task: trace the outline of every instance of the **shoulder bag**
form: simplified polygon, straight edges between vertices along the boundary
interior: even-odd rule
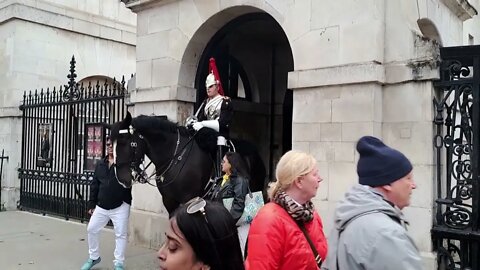
[[[299,227],[303,233],[313,252],[318,268],[320,269],[321,266],[323,262],[321,257],[320,256],[311,239],[303,223],[299,222],[296,222]]]
[[[264,204],[263,195],[261,191],[253,192],[250,191],[249,187],[245,199],[245,205],[242,216],[240,218],[237,223],[237,227],[245,224],[250,224],[260,209]],[[230,211],[234,198],[224,198],[223,201],[224,206]]]

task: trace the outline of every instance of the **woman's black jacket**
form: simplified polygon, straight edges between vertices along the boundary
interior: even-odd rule
[[[233,175],[233,174],[229,176],[230,179],[222,186],[218,185],[213,192],[213,200],[221,202],[226,198],[234,198],[230,212],[236,223],[239,220],[243,213],[245,205],[245,198],[248,192],[248,179],[245,178],[239,175]]]

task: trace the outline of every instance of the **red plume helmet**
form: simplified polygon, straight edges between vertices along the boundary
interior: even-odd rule
[[[213,57],[209,59],[209,73],[213,74],[214,77],[217,85],[219,94],[223,96],[224,94],[223,88],[221,83],[220,78],[216,64],[215,60]],[[208,78],[207,79],[208,81]]]

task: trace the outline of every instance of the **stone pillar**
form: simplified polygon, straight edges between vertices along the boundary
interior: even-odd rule
[[[434,54],[418,67],[404,65],[381,65],[376,63],[290,72],[289,87],[294,90],[293,137],[293,148],[311,153],[317,158],[320,174],[324,179],[314,201],[324,220],[325,231],[328,235],[333,227],[333,219],[336,203],[344,197],[344,193],[359,180],[356,174],[356,164],[358,160],[358,153],[355,148],[357,140],[363,135],[371,135],[381,138],[387,144],[403,152],[413,163],[417,189],[413,193],[411,206],[404,211],[408,219],[412,221],[409,232],[415,240],[423,256],[427,269],[434,269],[435,261],[432,251],[430,232],[432,221],[434,173],[433,152],[433,89],[432,80],[437,78],[436,58]],[[399,72],[390,73],[391,69],[403,69],[409,77],[399,78]]]
[[[189,115],[193,114],[193,106],[196,96],[196,91],[193,87],[193,83],[181,83],[179,74],[190,72],[196,73],[196,66],[190,70],[182,70],[181,60],[188,40],[187,36],[179,29],[179,5],[176,1],[159,5],[153,3],[162,1],[148,1],[154,5],[146,7],[135,3],[130,7],[138,15],[137,32],[137,63],[136,86],[130,93],[130,102],[135,105],[129,109],[134,116],[142,115],[166,115],[171,122],[183,122]],[[162,203],[162,198],[157,188],[149,185],[134,185],[132,191],[133,199],[130,222],[129,235],[129,241],[135,244],[155,249],[159,247],[164,239],[164,233],[168,225],[168,214]]]
[[[430,231],[432,227],[435,180],[435,167],[433,142],[434,128],[433,121],[434,113],[433,100],[435,93],[432,81],[438,79],[438,66],[439,62],[438,45],[435,41],[429,41],[418,36],[414,38],[416,58],[400,63],[390,63],[386,65],[386,83],[383,88],[383,117],[382,132],[385,143],[403,152],[410,160],[414,167],[413,173],[417,188],[413,191],[411,205],[403,210],[406,217],[410,222],[409,231],[421,253],[424,263],[425,269],[436,269],[435,255],[432,251],[432,244]]]
[[[310,153],[317,159],[320,173],[324,180],[314,201],[325,221],[325,232],[328,233],[332,227],[332,220],[335,204],[342,198],[346,190],[357,182],[356,169],[357,153],[355,149],[355,142],[364,135],[382,136],[382,83],[384,79],[384,71],[382,66],[377,63],[372,62],[360,65],[349,65],[291,72],[289,78],[289,86],[294,92],[293,131],[293,149],[302,150]]]
[[[382,64],[374,62],[363,64],[342,66],[290,72],[289,87],[294,90],[293,134],[293,148],[306,151],[314,155],[318,161],[320,174],[325,178],[314,201],[324,219],[325,231],[328,235],[332,229],[335,204],[344,197],[344,193],[354,184],[358,182],[356,171],[356,164],[358,160],[358,153],[355,148],[357,140],[363,135],[372,135],[380,138],[387,144],[403,152],[413,163],[417,188],[414,192],[411,206],[404,211],[408,219],[412,221],[409,231],[420,249],[427,269],[434,269],[435,262],[430,237],[432,219],[434,178],[433,147],[433,99],[434,91],[431,80],[437,79],[438,46],[435,42],[422,41],[416,42],[418,58],[403,62]]]
[[[0,154],[3,149],[5,151],[4,155],[8,156],[8,160],[4,159],[3,162],[3,172],[1,178],[1,193],[0,210],[15,210],[19,201],[20,182],[18,179],[17,171],[20,165],[21,151],[20,153],[22,133],[21,124],[21,116],[19,113],[17,108],[3,108],[0,114],[0,126],[4,127],[0,133]]]

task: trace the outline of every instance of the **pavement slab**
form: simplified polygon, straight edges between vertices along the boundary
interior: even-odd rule
[[[21,211],[0,212],[0,269],[5,270],[78,270],[88,258],[87,231],[86,233],[87,224],[74,221],[67,221],[61,218]],[[129,270],[141,270],[160,269],[156,255],[157,251],[129,244],[126,251],[125,268]],[[106,228],[101,232],[100,241],[100,252],[102,259],[101,263],[96,265],[92,270],[102,270],[113,269],[113,253],[115,244],[113,228]]]

